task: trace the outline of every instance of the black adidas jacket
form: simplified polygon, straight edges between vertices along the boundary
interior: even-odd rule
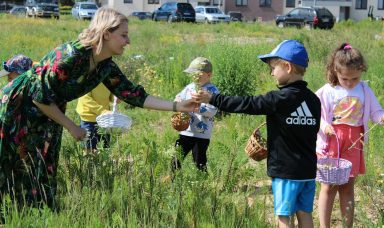
[[[272,177],[297,180],[312,179],[316,178],[316,165],[317,161],[316,154],[316,139],[320,124],[321,104],[319,99],[312,91],[308,89],[306,81],[297,81],[280,88],[276,91],[271,91],[264,95],[256,96],[226,96],[218,94],[213,95],[209,103],[226,112],[241,113],[256,115],[266,115],[267,127],[268,154],[267,165],[268,175]]]

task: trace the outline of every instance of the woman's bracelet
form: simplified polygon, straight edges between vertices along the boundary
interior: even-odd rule
[[[173,103],[173,112],[177,112],[177,103],[175,100]]]

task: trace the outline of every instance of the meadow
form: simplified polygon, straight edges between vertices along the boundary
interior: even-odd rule
[[[170,112],[149,111],[120,104],[119,110],[133,118],[133,125],[128,132],[113,131],[112,147],[107,150],[101,149],[98,155],[84,155],[80,145],[65,130],[63,138],[58,176],[59,191],[57,197],[61,209],[56,213],[46,208],[38,209],[26,207],[19,211],[9,200],[0,207],[7,227],[275,227],[275,222],[270,185],[270,179],[266,174],[266,162],[252,162],[243,151],[247,141],[254,128],[264,121],[265,117],[235,114],[218,116],[208,152],[208,175],[197,171],[189,155],[172,182],[170,166],[171,157],[177,153],[173,145],[179,134],[170,125]],[[276,88],[274,80],[269,74],[269,68],[256,57],[269,52],[284,39],[296,39],[304,43],[309,53],[310,61],[305,78],[311,89],[316,90],[324,84],[325,61],[329,53],[341,43],[346,42],[361,50],[368,63],[368,70],[363,76],[374,91],[382,105],[384,105],[384,66],[383,62],[384,38],[384,23],[379,21],[340,22],[331,30],[310,30],[290,28],[279,29],[272,22],[219,24],[209,25],[182,23],[163,23],[130,19],[129,26],[131,45],[127,46],[124,55],[114,59],[129,79],[144,86],[150,94],[171,99],[191,80],[182,72],[195,56],[204,56],[212,60],[214,72],[213,81],[224,94],[239,95],[257,95]],[[18,18],[0,14],[0,60],[4,61],[15,54],[22,53],[37,61],[54,47],[64,42],[75,39],[82,30],[88,26],[89,21],[77,21],[66,15],[59,20]],[[376,127],[371,132],[365,156],[368,173],[358,178],[356,185],[355,227],[384,227],[384,140],[384,127]],[[75,112],[76,100],[68,104],[67,115],[79,124],[79,119]],[[342,226],[337,202],[334,207],[332,225]],[[318,227],[317,206],[315,202],[314,221]],[[1,79],[0,85],[5,83],[5,79]]]

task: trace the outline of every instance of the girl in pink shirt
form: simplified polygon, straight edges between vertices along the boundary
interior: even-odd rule
[[[328,83],[321,88],[316,93],[321,101],[321,122],[317,142],[317,152],[319,156],[337,157],[340,149],[340,157],[349,160],[352,164],[352,168],[349,180],[346,184],[340,185],[333,185],[321,183],[321,188],[319,196],[319,218],[321,227],[330,227],[330,223],[333,205],[336,194],[339,193],[340,207],[342,216],[348,228],[353,226],[354,208],[354,186],[356,177],[360,174],[365,174],[364,147],[365,143],[362,143],[361,136],[364,135],[364,142],[368,141],[368,135],[364,134],[368,128],[368,122],[370,118],[374,123],[383,122],[384,118],[384,111],[369,86],[361,80],[361,74],[367,70],[366,62],[360,51],[345,42],[335,50],[330,57],[327,66],[326,78]]]

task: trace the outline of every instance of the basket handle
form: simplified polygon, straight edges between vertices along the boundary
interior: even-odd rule
[[[339,140],[336,134],[335,136],[337,145],[338,157],[337,163],[337,167],[339,167],[340,155],[340,149]]]
[[[117,99],[119,99],[115,96],[114,95],[114,99],[112,112],[115,113],[117,112]]]
[[[338,154],[337,159],[338,157],[337,163],[337,167],[339,167],[340,155],[340,146],[338,137],[335,133],[334,137],[336,138],[337,150]],[[327,142],[328,141],[329,143],[329,138],[332,136],[328,136]],[[327,157],[329,153],[329,152],[328,150]]]

